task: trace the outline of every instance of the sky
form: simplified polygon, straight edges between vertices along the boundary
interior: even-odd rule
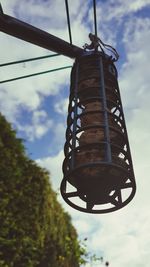
[[[58,192],[58,198],[64,208],[72,217],[73,223],[77,230],[80,240],[87,238],[86,243],[89,251],[109,261],[111,267],[149,267],[150,257],[150,214],[149,210],[150,194],[150,181],[149,177],[150,169],[150,125],[149,121],[150,107],[150,92],[149,87],[150,81],[149,68],[150,48],[149,50],[150,36],[150,0],[105,0],[107,1],[97,0],[97,12],[98,36],[105,42],[115,47],[120,55],[119,61],[116,65],[119,73],[118,79],[122,98],[132,156],[137,186],[137,191],[133,200],[125,207],[118,211],[101,215],[86,214],[73,209],[64,203],[59,193],[59,188],[62,177],[63,148],[65,140],[65,135],[70,78],[70,69],[60,71],[8,83],[0,84],[0,111],[17,131],[17,136],[23,139],[27,150],[27,154],[41,166],[50,170],[53,188]],[[65,1],[61,0],[1,0],[4,13],[17,18],[31,24],[69,42],[65,6]],[[88,39],[88,34],[94,31],[92,0],[69,0],[71,26],[73,43],[81,48]],[[6,62],[53,54],[54,53],[5,34],[0,32],[0,52],[1,64]],[[72,65],[74,60],[63,56],[59,56],[38,61],[0,68],[0,81],[19,76],[52,69]],[[98,263],[88,263],[86,267],[102,266]]]

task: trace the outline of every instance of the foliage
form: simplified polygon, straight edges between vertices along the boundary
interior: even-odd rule
[[[79,267],[79,263],[84,263],[83,257],[85,253],[84,248],[79,244],[76,231],[72,225],[70,216],[65,212],[57,200],[56,194],[53,190],[49,182],[49,175],[47,171],[37,166],[35,162],[29,159],[26,155],[22,140],[16,138],[16,133],[2,115],[0,113],[0,198],[1,202],[0,209],[0,267]]]

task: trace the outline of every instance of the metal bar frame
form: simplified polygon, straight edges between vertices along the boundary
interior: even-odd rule
[[[77,75],[79,67],[79,73],[81,74],[82,57],[83,58],[90,55],[87,54],[76,60],[75,68],[71,75],[71,93],[68,113],[66,137],[66,141],[64,149],[65,158],[63,164],[63,170],[64,176],[60,188],[62,196],[68,205],[76,209],[83,212],[97,214],[101,214],[111,212],[122,208],[130,202],[134,196],[136,191],[136,188],[133,169],[127,136],[127,132],[125,126],[125,122],[123,118],[123,111],[120,98],[119,88],[117,80],[117,72],[113,77],[109,71],[107,59],[100,51],[97,55],[99,59],[98,66],[100,79],[97,82],[96,88],[100,90],[94,98],[95,99],[101,99],[102,109],[98,112],[103,114],[104,122],[99,125],[77,125],[77,118],[81,119],[83,114],[81,110],[77,112],[76,107],[71,103],[76,101],[77,77],[81,83],[87,75],[81,79],[82,78]],[[81,144],[77,134],[83,132],[87,129],[98,128],[104,128],[104,133],[105,139],[100,141],[96,140],[88,144]],[[89,151],[97,146],[99,150],[104,149],[105,151],[105,157],[94,162],[79,160],[81,159],[73,156],[77,155],[81,151]],[[97,182],[97,173],[95,176],[83,171],[89,168],[90,171],[93,168],[99,168],[103,176],[99,175],[100,183]],[[124,138],[124,141],[120,141],[111,139],[111,131],[114,131]],[[111,81],[111,90],[118,97],[114,99],[107,92],[110,81]],[[98,190],[96,192],[90,195],[92,191],[92,184],[93,182]],[[111,113],[115,120],[115,125],[111,124],[109,117]],[[80,104],[82,100],[78,98],[80,100],[75,103],[81,109]],[[83,116],[86,114],[92,114],[94,111],[87,111]],[[103,201],[100,196],[99,201],[98,199],[100,193],[102,193]],[[120,123],[120,129],[117,128],[118,120]],[[116,111],[120,113],[116,115],[113,109],[114,107]],[[108,99],[113,105],[108,105]],[[121,162],[120,152],[123,156],[122,160]],[[79,143],[75,146],[76,139]],[[105,183],[110,183],[108,188]],[[106,189],[102,192],[103,188],[104,185]],[[115,67],[112,60],[111,64]],[[87,64],[86,60],[83,64]],[[89,98],[85,98],[86,102]],[[73,188],[69,188],[70,184]],[[88,186],[85,185],[89,182]],[[126,191],[125,195],[122,194]],[[112,81],[110,79],[111,76]]]
[[[107,106],[106,99],[105,86],[104,77],[103,64],[102,55],[100,58],[100,68],[101,82],[101,86],[102,92],[103,102],[104,114],[105,134],[107,142],[106,144],[107,158],[108,162],[111,162],[112,160],[111,154],[110,137],[108,122]]]
[[[78,89],[78,76],[79,70],[79,66],[78,62],[76,66],[76,69],[75,78],[76,76],[75,83],[76,81],[75,86],[74,102],[75,105],[74,108],[74,114],[73,129],[73,136],[72,141],[73,139],[72,146],[72,153],[73,151],[72,156],[72,164],[71,168],[73,169],[75,166],[74,167],[75,160],[75,156],[76,140],[76,129],[77,125],[78,113],[77,97]]]

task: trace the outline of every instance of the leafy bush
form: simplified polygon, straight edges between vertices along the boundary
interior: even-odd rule
[[[47,171],[36,165],[36,163],[27,157],[25,151],[22,140],[16,138],[16,133],[2,115],[0,113],[0,202],[0,267],[78,267],[81,262],[84,263],[83,257],[85,252],[78,242],[76,231],[72,225],[70,216],[65,212],[57,200],[56,193],[53,191],[49,181],[49,175]]]

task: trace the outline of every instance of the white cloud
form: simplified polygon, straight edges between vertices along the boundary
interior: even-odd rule
[[[10,121],[16,121],[16,113],[19,117],[19,114],[22,109],[30,111],[34,111],[41,108],[44,98],[50,95],[54,95],[58,94],[61,90],[62,84],[69,84],[69,78],[70,69],[63,70],[43,75],[16,81],[14,82],[1,84],[0,97],[0,103],[1,109]],[[1,54],[1,59],[2,63],[45,55],[52,54],[53,52],[46,51],[46,50],[31,44],[25,42],[11,36],[1,33],[0,36],[0,41],[3,51]],[[48,58],[43,60],[20,64],[1,68],[1,80],[3,80],[38,72],[55,69],[67,66],[72,64],[72,60],[62,56],[58,56],[60,57]],[[21,15],[20,11],[27,15],[26,8],[22,11],[22,7],[30,5],[29,12],[34,12],[34,6],[41,6],[41,2],[31,1],[26,1],[28,2],[14,0],[12,1],[2,1],[2,5],[4,9],[5,13],[15,16],[15,12]],[[62,37],[68,34],[62,27],[61,32]],[[39,18],[38,14],[35,15],[35,21]],[[49,21],[48,25],[52,27],[51,23]],[[54,0],[55,7],[57,6],[58,2],[56,4]],[[49,15],[49,11],[44,7],[47,12]],[[52,15],[55,22],[55,19],[52,12]],[[9,48],[11,43],[11,49]],[[57,10],[60,12],[60,9]]]
[[[0,101],[1,110],[3,110],[3,113],[6,114],[8,119],[15,120],[17,114],[22,108],[30,111],[34,111],[40,108],[43,102],[45,97],[58,94],[62,87],[62,84],[67,85],[69,82],[69,78],[70,69],[65,69],[67,70],[63,70],[56,72],[54,72],[40,76],[38,76],[9,83],[5,83],[1,85],[0,96]],[[5,73],[2,68],[2,72],[1,79],[3,80],[24,75],[52,69],[63,67],[68,65],[72,65],[72,62],[67,63],[67,60],[60,56],[58,60],[58,57],[54,59],[36,63],[31,64],[27,64],[25,68],[19,66],[15,67],[12,66],[8,68],[5,67]],[[5,48],[5,42],[2,42],[4,46]],[[25,58],[28,58],[27,53]],[[15,48],[15,41],[14,46]]]
[[[104,21],[109,21],[113,19],[119,20],[120,19],[127,15],[129,15],[138,11],[145,7],[149,7],[147,6],[150,5],[150,0],[135,0],[134,2],[129,0],[124,1],[120,0],[109,0],[111,1],[100,3],[102,2],[99,2],[98,7],[101,11],[101,16],[102,14],[101,20],[103,21],[104,18]]]
[[[140,11],[144,8],[146,8],[150,7],[150,0],[133,0],[135,1],[128,0],[124,1],[120,0],[111,0],[107,1],[97,1],[97,13],[98,33],[100,38],[105,42],[115,47],[117,43],[117,34],[122,35],[122,33],[118,31],[120,30],[120,25],[124,24],[125,20],[127,19],[132,21],[134,15],[135,17],[137,13],[135,12]],[[94,28],[93,23],[94,19],[93,14],[93,10],[89,8],[88,22],[90,23],[91,27],[91,31],[95,32],[94,31]]]
[[[128,128],[130,132],[130,137],[133,149],[137,149],[142,153],[135,153],[135,162],[137,161],[139,165],[142,159],[144,154],[145,158],[149,157],[150,153],[149,141],[150,135],[150,130],[148,122],[150,109],[149,104],[150,97],[149,86],[150,82],[149,67],[149,61],[150,53],[148,44],[150,41],[149,33],[150,31],[150,19],[135,19],[131,22],[127,23],[126,28],[124,39],[127,55],[127,61],[122,67],[120,75],[120,84],[123,101],[128,120]]]
[[[64,98],[66,99],[63,99],[58,102],[54,105],[54,108],[56,112],[66,116],[69,102],[68,99],[69,98]]]
[[[34,139],[38,139],[43,137],[51,128],[53,124],[52,120],[48,119],[48,115],[47,114],[44,110],[38,110],[33,112],[32,119],[30,124],[24,124],[20,125],[18,122],[17,125],[18,130],[22,131],[27,134],[26,135],[29,141],[34,141]]]
[[[60,187],[60,183],[62,178],[62,163],[64,158],[64,154],[63,151],[60,151],[56,156],[52,157],[48,157],[40,159],[37,159],[36,162],[41,166],[45,168],[50,171],[51,177],[52,184],[56,191]]]
[[[57,123],[55,122],[53,129],[54,138],[53,139],[53,143],[56,144],[57,148],[59,148],[59,150],[63,147],[65,140],[65,139],[66,123],[59,122]]]
[[[66,17],[65,16],[65,12],[62,11],[64,10],[65,11],[65,5],[61,0],[53,1],[45,1],[27,0],[29,1],[24,0],[18,1],[20,0],[15,0],[11,1],[13,3],[9,3],[10,1],[4,1],[2,0],[2,5],[5,12],[5,14],[8,10],[11,16],[12,15],[24,21],[28,21],[28,23],[32,24],[39,27],[41,24],[46,26],[49,23],[54,29],[55,25],[57,27],[61,27],[64,25]],[[56,18],[57,16],[57,24],[56,22]],[[61,6],[62,8],[57,8]],[[54,13],[55,15],[56,17],[54,17]],[[28,10],[28,12],[25,11]]]

